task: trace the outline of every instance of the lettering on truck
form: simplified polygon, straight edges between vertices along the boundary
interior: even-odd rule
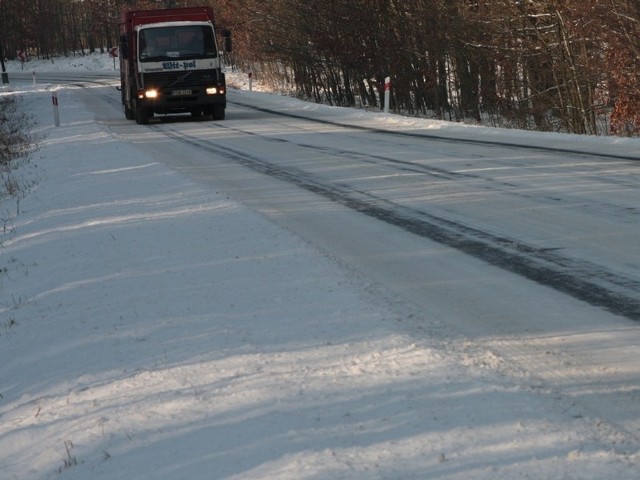
[[[162,70],[171,70],[182,69],[186,70],[192,68],[190,69],[195,69],[197,65],[195,60],[191,61],[186,61],[180,62],[172,61],[162,62]]]

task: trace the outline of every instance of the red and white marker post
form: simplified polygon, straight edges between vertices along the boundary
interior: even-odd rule
[[[389,113],[391,86],[392,88],[390,76],[385,78],[384,87],[384,113]]]

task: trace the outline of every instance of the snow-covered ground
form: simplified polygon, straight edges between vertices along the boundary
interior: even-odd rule
[[[0,238],[0,477],[8,479],[283,479],[640,479],[639,433],[624,431],[625,421],[640,414],[640,404],[625,412],[610,412],[617,423],[605,422],[578,407],[573,400],[524,372],[520,375],[489,351],[448,336],[446,332],[424,333],[418,320],[370,293],[362,279],[230,197],[223,189],[211,190],[180,175],[115,136],[101,123],[96,123],[82,96],[74,95],[73,89],[19,83],[0,90],[0,94],[19,94],[24,108],[34,113],[44,140],[33,160],[37,188],[20,202],[20,215],[15,216],[16,204],[6,199],[0,207],[7,228]],[[114,69],[111,58],[96,56],[27,65],[29,71]],[[615,144],[622,152],[637,152],[637,142],[619,139],[581,139],[549,135],[547,140],[589,149]],[[49,90],[56,89],[64,109],[61,127],[53,128]],[[471,135],[474,129],[428,121],[421,127]],[[376,121],[389,124],[420,122],[375,114]],[[9,73],[21,70],[19,65],[9,64]],[[345,111],[344,117],[368,114]]]

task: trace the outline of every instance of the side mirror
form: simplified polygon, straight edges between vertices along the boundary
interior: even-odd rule
[[[232,51],[232,44],[231,31],[227,29],[221,30],[221,34],[224,40],[224,51],[228,53]]]

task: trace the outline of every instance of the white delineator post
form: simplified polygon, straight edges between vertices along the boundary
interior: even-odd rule
[[[252,72],[249,72],[248,75],[249,92],[250,91],[252,91]]]
[[[36,84],[36,73],[37,72],[33,71],[32,76],[32,82],[34,83],[32,83],[35,88]]]
[[[58,100],[57,96],[57,92],[52,92],[52,100],[54,116],[54,124],[57,128],[58,127],[60,126],[59,113]]]
[[[390,101],[391,81],[390,77],[386,77],[385,79],[384,86],[384,113],[389,113]]]

